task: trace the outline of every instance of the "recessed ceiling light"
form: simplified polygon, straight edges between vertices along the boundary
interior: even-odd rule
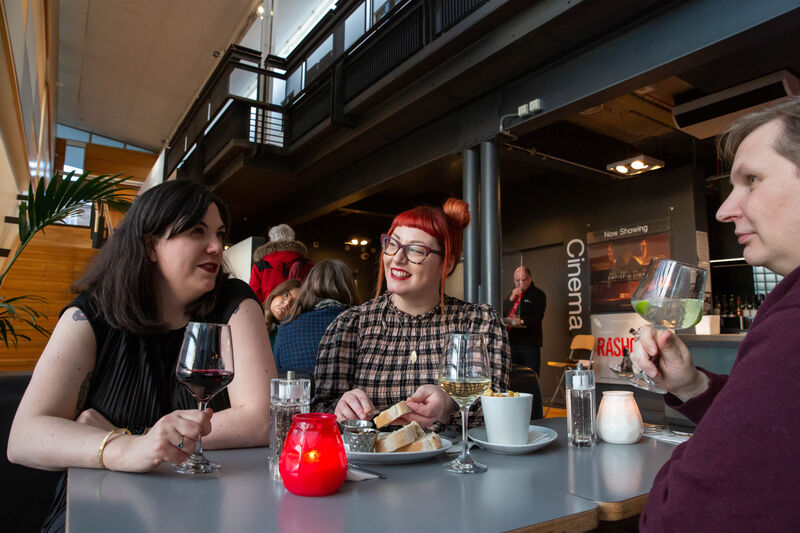
[[[619,175],[621,177],[631,177],[642,173],[648,171],[656,170],[664,167],[665,163],[662,161],[646,155],[640,155],[624,160],[610,163],[605,167],[609,171]]]

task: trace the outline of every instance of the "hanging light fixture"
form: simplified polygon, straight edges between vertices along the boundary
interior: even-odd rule
[[[645,172],[659,169],[664,167],[665,162],[643,154],[621,161],[609,163],[605,169],[616,174],[623,178],[631,177]]]

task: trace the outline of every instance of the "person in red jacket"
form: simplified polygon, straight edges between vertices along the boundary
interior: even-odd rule
[[[295,240],[295,231],[284,223],[271,228],[268,233],[270,241],[255,250],[253,256],[254,263],[252,267],[249,285],[253,289],[261,303],[265,302],[273,288],[288,279],[295,279],[304,280],[313,266],[312,262],[306,258],[308,251],[306,247],[302,242]]]
[[[665,402],[697,423],[694,435],[678,447],[656,476],[638,526],[642,532],[705,531],[796,531],[800,522],[800,460],[800,356],[800,173],[800,97],[740,118],[719,141],[722,155],[733,162],[730,175],[733,190],[716,213],[718,221],[733,223],[745,260],[752,265],[763,265],[784,278],[764,300],[741,346],[729,376],[719,375],[694,367],[688,347],[672,332],[643,326],[632,353],[635,368],[643,370],[667,391]]]

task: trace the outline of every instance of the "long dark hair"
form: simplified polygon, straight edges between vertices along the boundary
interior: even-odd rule
[[[291,321],[301,314],[314,308],[316,304],[325,299],[332,299],[340,302],[348,307],[358,304],[358,294],[351,270],[345,263],[339,260],[322,260],[315,265],[304,282],[292,307],[287,321]]]
[[[224,203],[202,184],[189,180],[176,180],[163,183],[148,190],[136,198],[122,222],[80,279],[73,284],[74,292],[88,291],[102,316],[110,326],[139,334],[159,332],[167,329],[160,316],[155,279],[157,266],[148,259],[146,239],[150,236],[168,239],[191,228],[201,221],[212,203],[216,205],[227,231],[229,227],[229,215]],[[193,319],[204,317],[213,309],[223,282],[229,275],[220,267],[214,289],[187,306],[186,313]]]
[[[302,283],[300,280],[294,279],[288,279],[275,287],[270,293],[263,305],[265,316],[265,321],[269,331],[271,331],[277,327],[277,320],[271,310],[271,304],[275,298],[294,289],[301,287]]]

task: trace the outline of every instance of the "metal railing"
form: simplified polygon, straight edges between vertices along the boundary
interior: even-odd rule
[[[285,130],[285,108],[275,101],[282,102],[286,76],[282,73],[257,67],[260,61],[260,53],[234,45],[229,49],[188,113],[169,142],[165,159],[165,176],[169,176],[191,158],[204,154],[207,161],[223,147],[204,146],[210,143],[216,145],[220,140],[207,138],[211,132],[219,132],[218,123],[224,119],[230,120],[230,106],[236,107],[237,116],[243,119],[245,130],[228,127],[230,133],[237,136],[224,139],[225,143],[234,137],[259,144],[267,144],[282,148],[284,144]],[[243,107],[248,108],[242,117]]]
[[[379,6],[386,12],[375,13],[360,37],[344,48],[345,21],[362,5],[359,1],[345,2],[314,29],[286,60],[270,56],[267,62],[281,61],[281,72],[260,68],[261,57],[258,52],[235,45],[230,47],[167,146],[165,161],[165,178],[181,167],[192,166],[192,174],[202,173],[204,166],[232,139],[242,139],[260,145],[269,145],[282,149],[293,143],[328,118],[338,119],[333,110],[341,111],[345,105],[466,17],[488,2],[484,0],[391,0]],[[306,71],[306,60],[316,52],[320,44],[332,38],[333,48]],[[293,86],[298,70],[303,70],[307,84],[301,88]]]

